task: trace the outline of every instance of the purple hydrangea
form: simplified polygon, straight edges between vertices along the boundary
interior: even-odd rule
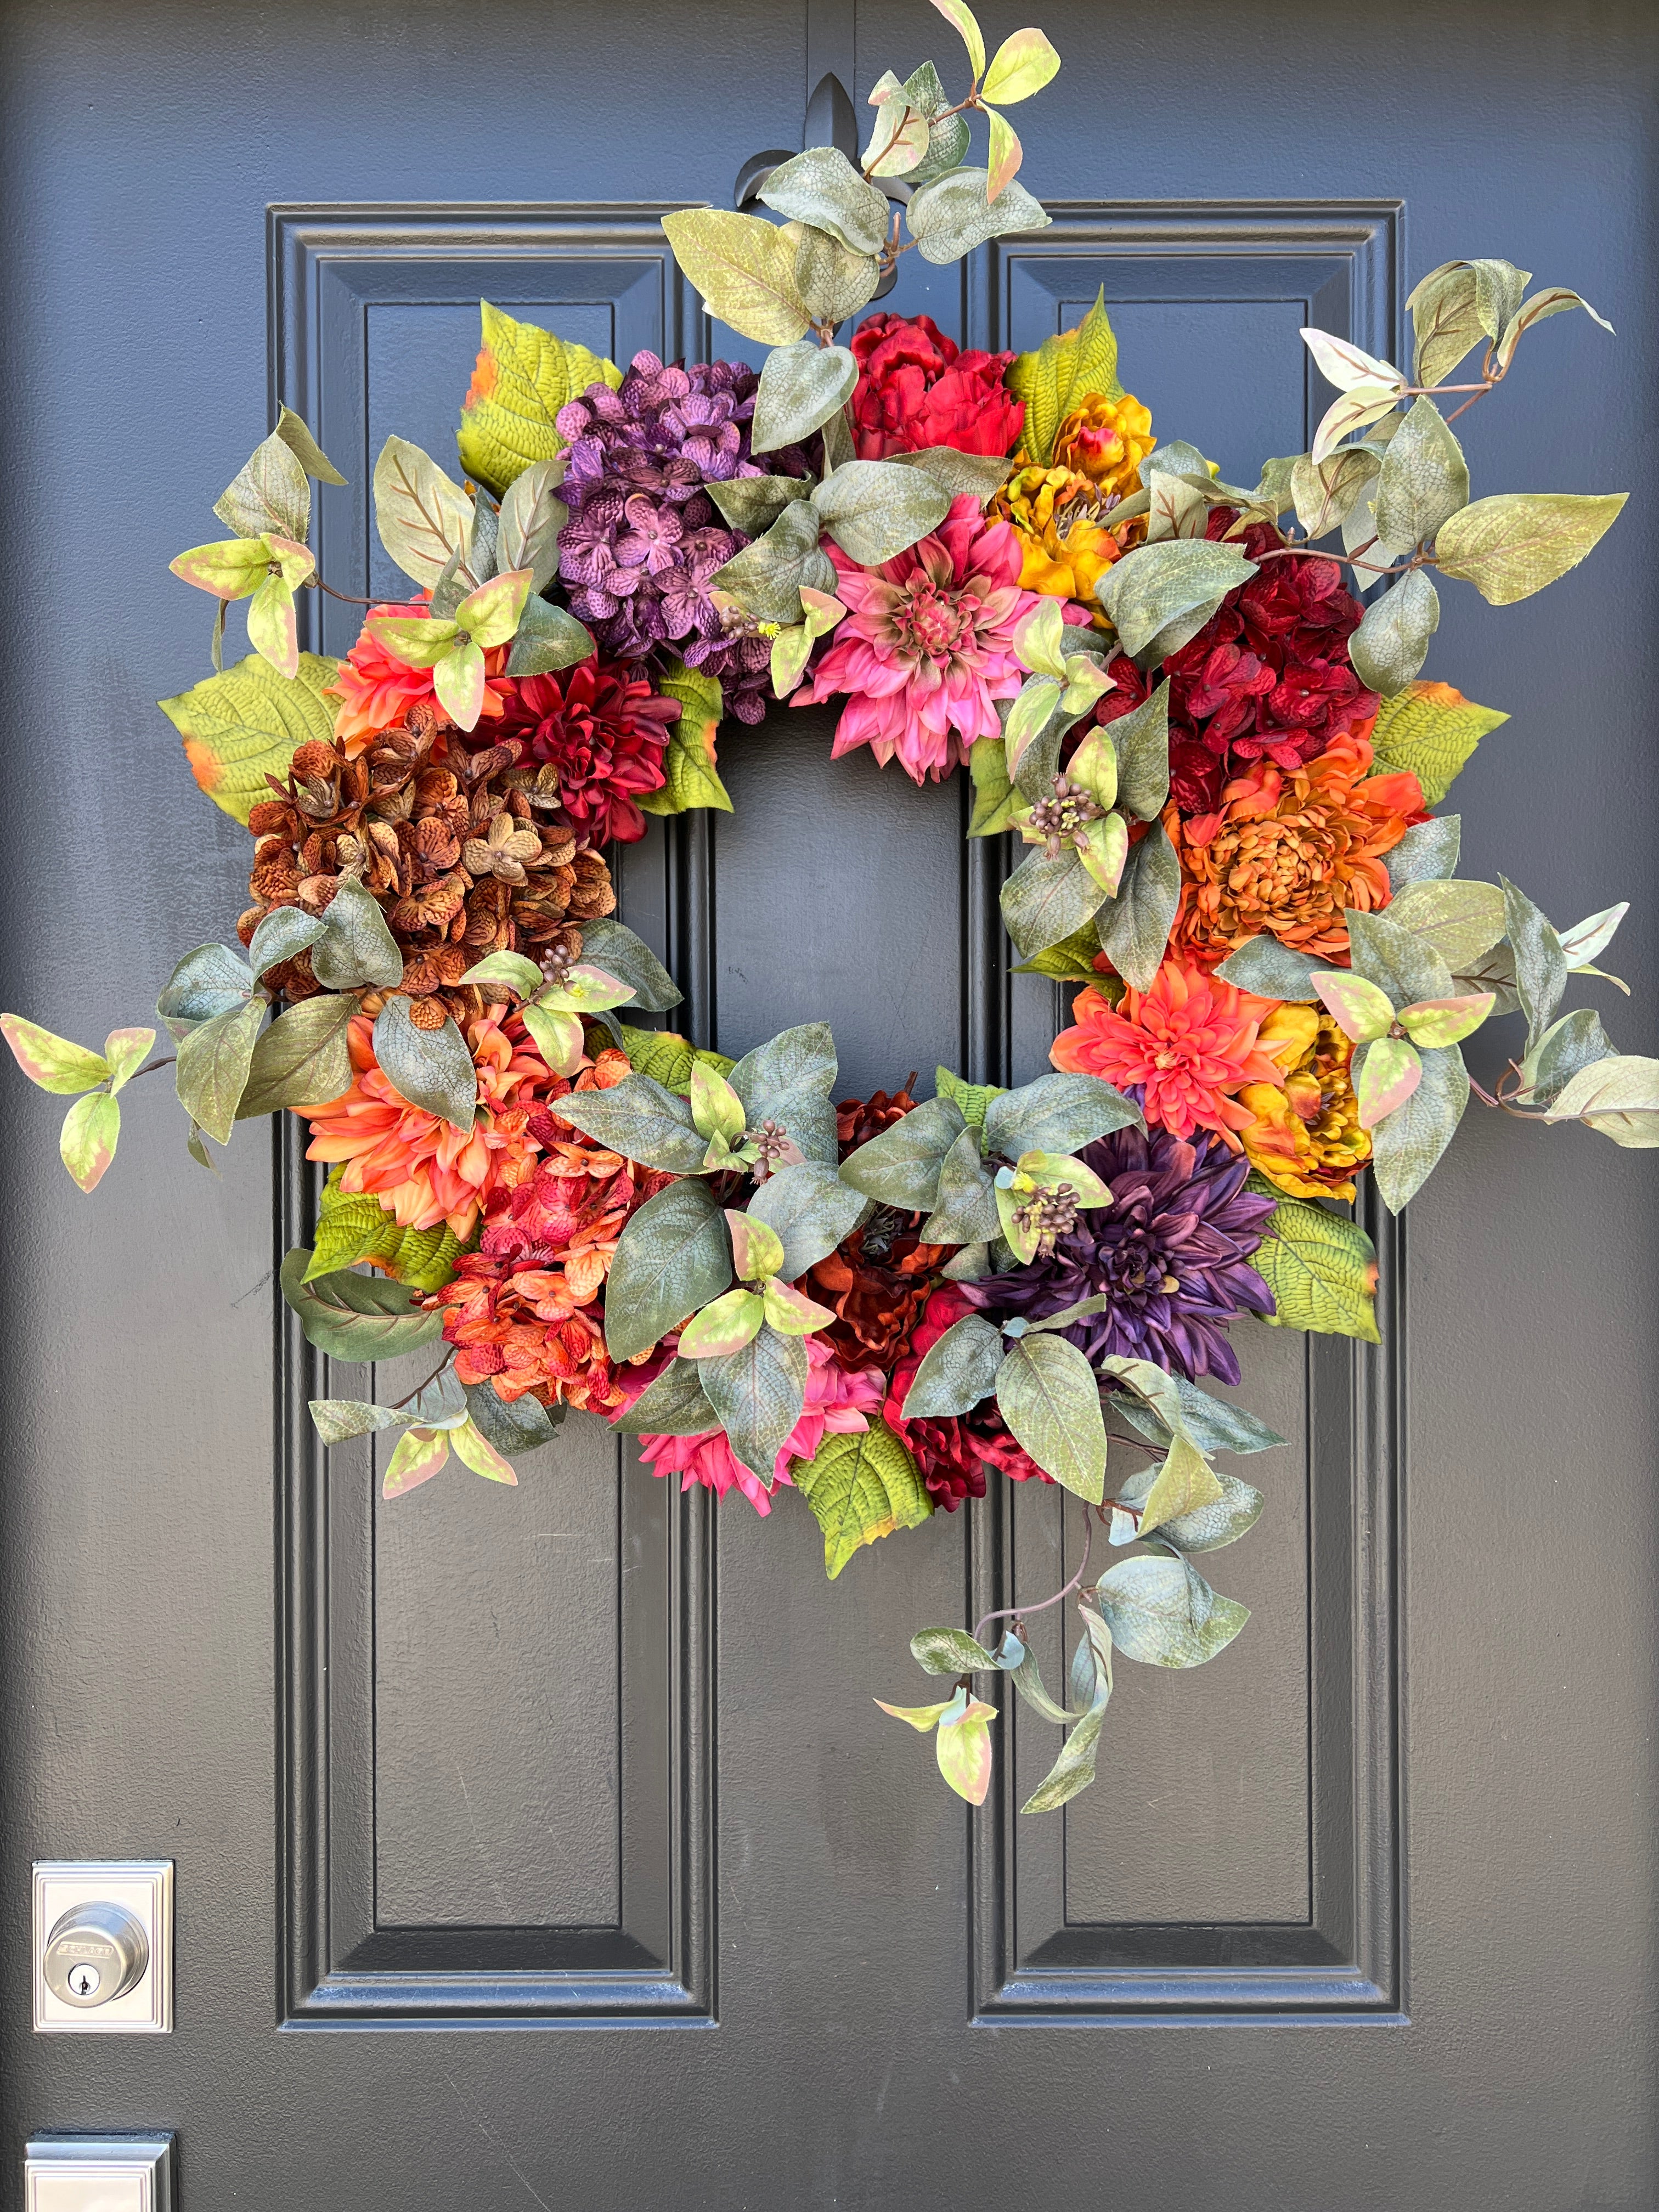
[[[1104,1311],[1079,1321],[1062,1333],[1094,1363],[1108,1356],[1139,1357],[1191,1379],[1206,1376],[1237,1384],[1241,1370],[1224,1330],[1242,1312],[1273,1313],[1273,1297],[1248,1261],[1260,1244],[1276,1200],[1243,1189],[1250,1163],[1213,1138],[1186,1142],[1156,1127],[1147,1136],[1128,1128],[1091,1144],[1079,1156],[1110,1186],[1111,1204],[1080,1212],[1074,1228],[1058,1237],[1054,1255],[974,1285],[975,1301],[994,1316],[1042,1318],[1086,1297],[1103,1294],[1110,1301]]]
[[[562,494],[571,511],[560,540],[560,569],[574,612],[591,629],[603,653],[629,660],[665,646],[723,684],[725,710],[748,722],[759,722],[766,711],[771,643],[735,610],[725,617],[710,598],[711,579],[749,539],[725,525],[703,484],[768,473],[803,473],[806,464],[797,448],[767,456],[766,468],[749,458],[749,428],[758,379],[745,365],[724,362],[668,367],[651,352],[640,352],[617,391],[598,383],[559,410],[557,429],[570,443]]]

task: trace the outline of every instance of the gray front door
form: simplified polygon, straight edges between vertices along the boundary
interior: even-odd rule
[[[1098,1786],[1052,1820],[1017,1814],[1060,1739],[1019,1708],[1003,1714],[994,1796],[969,1815],[870,1699],[916,1695],[908,1633],[1060,1582],[1057,1496],[999,1495],[863,1553],[830,1586],[809,1514],[672,1496],[580,1416],[514,1492],[454,1474],[385,1509],[364,1454],[319,1456],[302,1407],[311,1382],[270,1272],[303,1224],[296,1151],[245,1131],[216,1185],[185,1158],[163,1101],[134,1100],[117,1170],[88,1205],[52,1161],[52,1102],[6,1085],[0,1875],[2,2204],[20,2203],[22,2141],[42,2129],[177,2128],[183,2212],[1019,2206],[1545,2212],[1659,2203],[1653,2117],[1655,1174],[1644,1155],[1477,1113],[1384,1259],[1385,1352],[1255,1328],[1243,1341],[1247,1403],[1293,1440],[1224,1583],[1255,1617],[1215,1667],[1119,1681]],[[928,6],[290,4],[19,0],[5,12],[4,735],[9,819],[0,1003],[88,1035],[140,1017],[181,947],[223,934],[245,902],[246,836],[199,799],[155,702],[200,673],[202,605],[165,573],[283,398],[308,416],[352,485],[323,495],[322,570],[345,590],[380,587],[364,488],[388,430],[447,453],[485,297],[616,357],[729,349],[678,276],[656,217],[688,199],[725,204],[746,157],[799,143],[806,93],[831,68],[854,89],[954,45]],[[1287,0],[1110,10],[1048,0],[1062,75],[1022,116],[1028,179],[1055,222],[944,270],[908,257],[893,300],[974,344],[1032,346],[1106,289],[1127,385],[1232,478],[1304,445],[1324,399],[1296,338],[1310,321],[1393,355],[1414,278],[1449,257],[1500,253],[1588,295],[1620,331],[1565,318],[1530,342],[1514,383],[1467,423],[1477,488],[1633,491],[1616,538],[1545,599],[1500,612],[1451,596],[1427,671],[1511,715],[1460,783],[1468,873],[1516,877],[1557,915],[1635,899],[1619,949],[1639,1010],[1608,1012],[1632,1051],[1654,979],[1653,513],[1655,16],[1639,0],[1490,0],[1383,16]],[[1054,987],[1006,976],[991,854],[963,844],[963,794],[829,757],[829,709],[721,733],[734,809],[627,849],[623,911],[675,966],[699,1038],[737,1053],[791,1022],[830,1019],[851,1096],[947,1062],[983,1080],[1036,1074],[1061,1015]],[[171,2038],[32,2038],[27,2027],[29,1862],[133,1856],[177,1863],[177,2020]]]

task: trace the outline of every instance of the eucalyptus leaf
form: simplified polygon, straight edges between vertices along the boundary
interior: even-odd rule
[[[416,1028],[410,1017],[411,1000],[400,994],[389,999],[374,1024],[374,1051],[381,1071],[399,1097],[447,1121],[465,1133],[471,1132],[477,1115],[477,1072],[471,1053],[453,1018],[447,1018],[441,1027],[433,1031]]]
[[[825,1023],[811,1023],[787,1030],[744,1056],[732,1068],[728,1080],[744,1103],[751,1131],[769,1121],[781,1127],[805,1157],[834,1168],[840,1158],[833,1099],[838,1066],[832,1033]]]
[[[1117,804],[1138,819],[1149,823],[1160,815],[1168,799],[1170,784],[1168,722],[1170,685],[1166,678],[1140,706],[1107,726],[1116,755],[1118,775]]]
[[[1461,851],[1461,816],[1450,815],[1412,825],[1384,860],[1392,888],[1396,895],[1406,886],[1415,882],[1449,879],[1455,877]]]
[[[924,260],[941,265],[957,260],[993,238],[1033,231],[1048,227],[1051,220],[1037,201],[1016,181],[1008,182],[994,200],[988,203],[988,171],[963,167],[919,188],[911,198],[907,212],[909,229]]]
[[[1127,553],[1103,574],[1096,593],[1117,632],[1125,652],[1137,659],[1154,641],[1184,629],[1164,650],[1165,655],[1197,633],[1230,592],[1247,581],[1257,568],[1233,547],[1201,539],[1181,539],[1141,547]]]
[[[1001,1092],[988,1103],[985,1113],[983,1146],[986,1152],[1014,1160],[1027,1152],[1074,1153],[1096,1139],[1127,1126],[1146,1129],[1140,1108],[1105,1080],[1085,1073],[1061,1072],[1046,1075],[1017,1089]]]
[[[1180,860],[1162,821],[1153,820],[1145,836],[1130,848],[1115,896],[1106,900],[1096,912],[1095,927],[1100,945],[1119,974],[1139,990],[1150,989],[1162,962],[1179,906],[1181,876]]]
[[[1410,554],[1422,543],[1432,539],[1443,524],[1469,501],[1469,473],[1460,444],[1431,399],[1421,395],[1405,415],[1382,457],[1374,501],[1379,553],[1391,562]]]
[[[1515,958],[1515,990],[1528,1020],[1527,1051],[1534,1051],[1553,1018],[1565,988],[1569,969],[1558,932],[1539,908],[1505,878],[1500,878],[1504,902],[1506,934]],[[1413,993],[1414,999],[1450,994]]]
[[[1350,659],[1362,682],[1387,698],[1401,692],[1419,673],[1440,619],[1439,596],[1424,569],[1408,570],[1369,605],[1349,641]]]
[[[1454,996],[1450,970],[1443,958],[1430,943],[1390,921],[1387,915],[1365,914],[1350,908],[1345,915],[1349,937],[1352,972],[1382,990],[1397,1007]]]
[[[1306,1003],[1316,1000],[1315,977],[1345,973],[1281,943],[1276,937],[1265,933],[1249,939],[1217,968],[1216,974],[1236,988],[1262,997]]]
[[[829,234],[853,252],[867,257],[879,254],[886,242],[889,210],[885,195],[866,179],[846,155],[833,147],[811,148],[771,170],[759,192],[760,200],[777,212]]]
[[[1004,883],[999,897],[1005,927],[1022,957],[1028,958],[1074,935],[1093,915],[1105,896],[1073,848],[1067,848],[1052,860],[1039,849],[1032,849]]]
[[[790,624],[800,620],[802,586],[833,593],[840,579],[830,559],[819,549],[820,520],[816,507],[805,500],[786,504],[764,534],[739,550],[713,577],[714,586],[731,593],[758,621]]]
[[[752,538],[763,536],[789,504],[809,499],[814,486],[809,479],[768,475],[708,482],[702,488],[729,526]]]
[[[860,376],[857,361],[848,348],[834,345],[823,348],[811,341],[772,349],[763,366],[751,425],[751,450],[757,454],[804,441],[851,398]]]
[[[1518,1103],[1547,1108],[1553,1106],[1570,1082],[1583,1069],[1614,1055],[1615,1050],[1594,1009],[1580,1008],[1553,1023],[1522,1063],[1522,1088],[1516,1095]]]
[[[931,1674],[942,1675],[977,1672],[995,1668],[998,1661],[993,1653],[964,1631],[951,1627],[926,1627],[911,1638],[910,1650],[918,1665]]]
[[[179,959],[157,1000],[156,1013],[166,1023],[202,1024],[246,1005],[254,988],[256,978],[251,966],[221,945],[211,943],[197,947]]]
[[[1095,1594],[1116,1649],[1130,1660],[1172,1668],[1194,1667],[1215,1657],[1236,1637],[1249,1618],[1247,1608],[1217,1595],[1185,1559],[1143,1554],[1117,1562],[1100,1578]]]
[[[340,991],[363,986],[387,987],[402,981],[404,957],[373,894],[357,878],[342,878],[325,913],[326,933],[312,946],[312,967],[318,981],[329,990]]]
[[[1378,1191],[1392,1212],[1398,1213],[1426,1180],[1454,1134],[1468,1101],[1469,1083],[1460,1051],[1454,1046],[1421,1050],[1422,1074],[1415,1090],[1373,1129],[1373,1170]]]
[[[665,1334],[727,1289],[732,1279],[730,1236],[719,1203],[702,1182],[687,1178],[673,1183],[646,1202],[629,1220],[618,1242],[606,1282],[605,1336],[611,1359],[623,1362],[651,1349]]]
[[[532,595],[526,601],[511,647],[507,672],[514,678],[553,672],[577,665],[595,652],[593,635],[568,609]]]
[[[510,1458],[535,1449],[554,1438],[568,1410],[562,1404],[548,1408],[529,1392],[509,1403],[500,1397],[489,1381],[465,1387],[465,1398],[471,1423],[492,1447]]]
[[[292,959],[325,934],[327,925],[325,917],[310,915],[298,908],[275,908],[263,918],[255,929],[248,948],[248,963],[255,975],[262,977],[270,969]]]
[[[854,1152],[839,1169],[842,1179],[869,1199],[909,1211],[931,1212],[937,1198],[939,1176],[944,1159],[967,1126],[960,1109],[947,1098],[936,1097],[921,1103]]]
[[[890,462],[854,459],[834,470],[812,494],[812,503],[823,528],[848,557],[864,566],[878,566],[908,549],[943,521],[951,506],[951,495],[925,471]]]
[[[206,1020],[179,1040],[175,1074],[178,1097],[193,1121],[222,1145],[228,1143],[239,1104],[246,1086],[258,1036],[267,1009],[264,998],[256,998]]]
[[[987,1240],[999,1233],[999,1218],[993,1177],[981,1159],[980,1133],[971,1127],[963,1130],[941,1163],[933,1211],[921,1226],[921,1237],[928,1243],[962,1245]]]
[[[603,917],[581,923],[582,961],[596,966],[633,990],[629,1011],[664,1012],[681,1003],[683,995],[670,975],[644,940],[615,917]]]
[[[556,1104],[561,1116],[605,1148],[641,1164],[684,1176],[699,1175],[704,1167],[708,1139],[696,1130],[689,1103],[649,1076],[636,1071],[608,1089],[571,1092]]]
[[[615,1417],[614,1426],[622,1433],[632,1435],[702,1435],[719,1428],[719,1419],[702,1387],[702,1361],[678,1358],[669,1363],[633,1403]]]
[[[835,326],[867,305],[879,286],[883,272],[878,258],[853,252],[828,233],[806,223],[791,222],[783,226],[784,235],[793,238],[795,248],[794,276],[799,296],[813,320]]]
[[[969,1411],[994,1390],[1006,1350],[1000,1331],[980,1315],[969,1313],[951,1326],[923,1357],[900,1411],[904,1419],[956,1415]]]
[[[323,994],[295,1003],[256,1040],[247,1079],[235,1112],[239,1121],[280,1109],[312,1107],[339,1097],[351,1087],[353,1074],[349,1049],[349,1021],[358,1007],[355,998]]]
[[[845,1182],[836,1170],[819,1161],[810,1159],[782,1167],[761,1183],[749,1203],[749,1215],[773,1230],[782,1244],[783,1256],[779,1273],[783,1280],[793,1282],[833,1250],[856,1225],[865,1208],[862,1194]]]
[[[951,497],[971,495],[983,504],[999,489],[1015,465],[1004,458],[962,452],[949,447],[933,447],[889,456],[895,464],[922,470]]]
[[[698,1362],[703,1389],[714,1407],[736,1457],[769,1484],[774,1477],[775,1462],[800,1419],[810,1366],[804,1338],[782,1334],[766,1323],[750,1341],[730,1354]]]
[[[1065,1339],[1052,1334],[1018,1339],[1003,1361],[995,1382],[998,1409],[1012,1433],[1042,1468],[1062,1486],[1094,1504],[1102,1502],[1107,1446],[1097,1380],[1087,1358]]]
[[[1507,933],[1505,896],[1498,886],[1475,879],[1419,881],[1401,884],[1386,911],[1390,923],[1423,939],[1442,955],[1453,974],[1469,968]]]

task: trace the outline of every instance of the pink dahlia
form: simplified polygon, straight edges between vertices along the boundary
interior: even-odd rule
[[[964,761],[973,742],[1001,731],[994,702],[1018,693],[1026,675],[1013,651],[1013,630],[1039,596],[1019,587],[1022,544],[1010,523],[988,520],[972,495],[956,498],[939,529],[878,568],[862,568],[830,541],[825,544],[839,574],[838,596],[850,611],[792,704],[819,703],[840,693],[848,695],[832,749],[836,757],[867,743],[884,767],[896,756],[914,781],[939,780]]]
[[[868,1415],[880,1412],[885,1382],[876,1369],[848,1372],[838,1365],[829,1346],[812,1337],[806,1340],[809,1370],[803,1413],[775,1460],[774,1481],[791,1484],[790,1462],[814,1457],[825,1433],[860,1432],[868,1428]],[[724,1431],[719,1429],[696,1436],[641,1435],[641,1457],[659,1477],[678,1472],[683,1492],[700,1482],[723,1498],[735,1485],[763,1517],[770,1512],[769,1493],[759,1477],[735,1456]],[[622,1380],[631,1403],[653,1376],[648,1366]]]

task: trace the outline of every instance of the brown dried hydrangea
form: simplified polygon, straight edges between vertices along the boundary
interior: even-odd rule
[[[266,914],[280,906],[322,912],[345,877],[357,877],[373,891],[406,959],[401,988],[417,1000],[435,994],[461,1020],[476,1016],[476,991],[457,986],[466,969],[491,951],[511,950],[558,965],[580,956],[580,923],[611,913],[617,903],[604,855],[580,845],[561,815],[556,776],[523,763],[524,746],[514,738],[470,753],[461,738],[423,703],[410,710],[407,726],[385,731],[355,760],[339,740],[308,742],[295,751],[287,780],[252,808],[248,825],[258,842],[249,888],[254,902],[238,923],[244,945]],[[319,988],[304,951],[270,979],[291,1000],[313,994]]]

